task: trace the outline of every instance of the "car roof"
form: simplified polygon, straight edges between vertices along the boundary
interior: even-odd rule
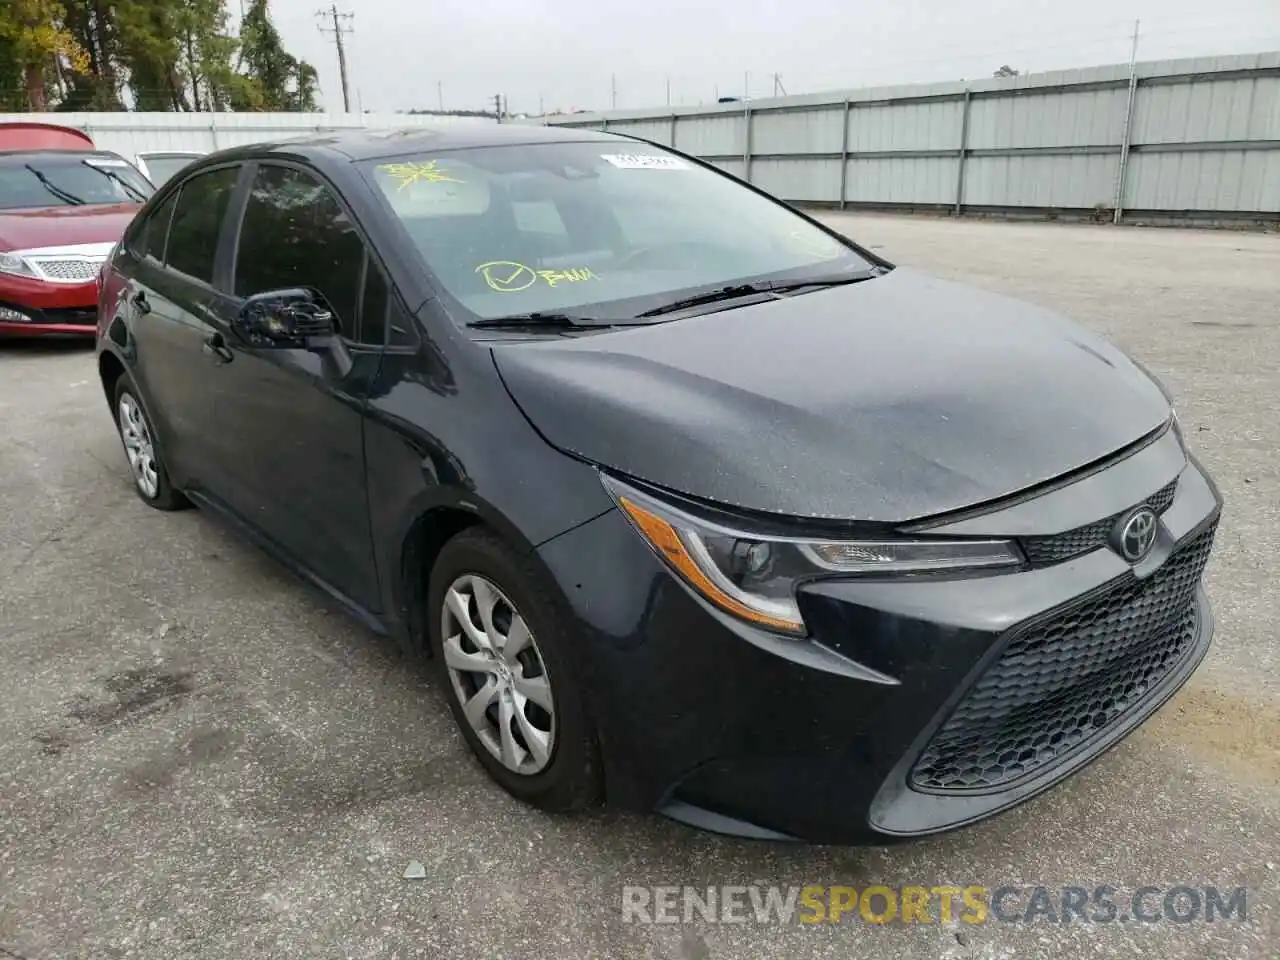
[[[630,139],[590,129],[549,127],[529,124],[466,123],[442,128],[413,128],[335,132],[228,149],[217,153],[218,160],[258,158],[269,156],[319,158],[323,155],[337,156],[353,162],[425,152],[493,146],[564,142],[618,142]]]
[[[63,149],[59,148],[41,149],[0,150],[0,161],[9,160],[30,160],[34,158],[44,158],[109,157],[115,159],[124,159],[120,155],[112,151],[94,147],[87,147],[83,149]]]

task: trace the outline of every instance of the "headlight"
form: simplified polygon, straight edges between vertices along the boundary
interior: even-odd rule
[[[753,624],[794,635],[806,633],[795,597],[796,585],[808,580],[834,576],[885,573],[910,573],[977,568],[1010,567],[1022,564],[1021,554],[1011,542],[1001,540],[919,539],[869,540],[813,540],[756,534],[715,524],[687,513],[614,478],[601,477],[610,493],[643,538],[695,591],[721,609]]]
[[[11,253],[0,254],[0,272],[31,278],[40,279],[40,276],[23,257]]]

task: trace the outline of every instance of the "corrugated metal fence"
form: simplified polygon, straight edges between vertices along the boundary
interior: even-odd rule
[[[956,212],[1069,212],[1119,220],[1121,210],[1133,216],[1280,220],[1280,52],[1254,55],[1141,63],[1073,70],[1004,79],[860,90],[706,106],[580,114],[548,121],[558,125],[592,127],[654,140],[707,160],[785,199],[824,205],[940,209]]]
[[[2,114],[0,121],[25,120],[60,124],[79,128],[88,133],[99,147],[131,158],[144,151],[193,151],[203,153],[237,145],[353,129],[439,128],[448,126],[494,122],[483,118],[397,114],[207,113],[41,113],[37,114]]]

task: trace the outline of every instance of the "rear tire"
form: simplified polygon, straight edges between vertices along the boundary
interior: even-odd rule
[[[445,544],[432,570],[428,588],[429,634],[433,658],[455,719],[470,748],[492,778],[511,795],[542,810],[561,813],[577,811],[599,802],[601,791],[596,737],[573,654],[572,622],[540,569],[487,529],[470,528]]]
[[[130,467],[136,493],[147,505],[162,511],[173,511],[189,507],[190,503],[183,494],[173,488],[156,442],[154,429],[138,396],[138,391],[127,373],[122,373],[116,382],[113,396],[116,424]]]

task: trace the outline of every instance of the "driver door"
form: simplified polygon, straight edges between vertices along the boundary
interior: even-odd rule
[[[387,287],[382,273],[366,252],[366,244],[332,189],[311,170],[288,164],[259,163],[237,226],[236,254],[228,291],[215,306],[220,344],[211,357],[215,424],[225,463],[233,465],[216,495],[298,564],[370,612],[378,613],[380,599],[368,516],[363,445],[365,398],[378,370],[386,337]],[[236,333],[236,318],[247,296],[305,285],[320,291],[333,308],[337,329],[353,360],[349,371],[340,371],[318,354],[302,349],[252,345]]]

